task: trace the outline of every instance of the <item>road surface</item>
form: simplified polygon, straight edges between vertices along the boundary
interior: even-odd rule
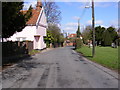
[[[118,86],[118,82],[117,77],[113,76],[116,75],[118,74],[110,70],[110,74],[108,69],[102,67],[97,64],[92,63],[89,61],[85,59],[73,50],[73,47],[61,47],[63,48],[58,48],[47,51],[42,52],[31,57],[18,63],[3,71],[2,78],[3,88],[117,88]],[[105,72],[104,68],[105,69],[107,70]]]

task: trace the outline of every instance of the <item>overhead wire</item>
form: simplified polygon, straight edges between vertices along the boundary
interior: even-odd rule
[[[85,6],[91,5],[90,4],[90,0],[88,3],[87,1],[84,7],[82,8],[84,8],[80,16],[80,20],[84,18],[83,17],[85,14],[86,10]]]
[[[80,16],[80,22],[82,20],[85,14],[86,10],[85,6],[86,8],[86,6],[90,6],[90,0],[87,2],[86,2],[83,8],[84,8]],[[83,25],[83,29],[84,31],[84,27]]]

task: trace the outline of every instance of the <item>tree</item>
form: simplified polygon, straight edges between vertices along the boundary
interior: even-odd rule
[[[76,34],[77,34],[77,38],[80,38],[81,32],[80,33],[80,28],[79,19],[78,21],[78,28]]]
[[[80,38],[81,34],[80,29],[80,24],[78,19],[78,28],[76,34],[75,44],[76,42],[75,47],[77,49],[82,47],[83,43],[82,39]]]
[[[98,27],[95,27],[95,40],[97,41],[97,45],[101,44],[103,39],[103,35],[105,30],[105,28],[100,26],[96,26]]]
[[[103,37],[104,45],[105,46],[111,46],[112,40],[111,36],[108,30],[107,29],[104,33],[104,39]]]
[[[19,10],[22,10],[23,6],[23,2],[3,2],[2,5],[2,38],[8,38],[14,34],[15,32],[19,32],[22,31],[22,30],[26,25],[27,20],[30,18],[30,15],[27,15],[27,17],[25,13],[25,15]]]
[[[43,6],[44,6],[45,13],[47,18],[47,22],[50,23],[55,24],[59,24],[61,19],[61,11],[60,11],[58,6],[57,6],[55,2],[52,2],[49,0],[48,1],[44,0]]]
[[[60,31],[61,31],[59,27],[57,25],[53,24],[49,24],[48,27],[48,32],[49,30],[53,38],[53,44],[56,48],[56,44],[59,46],[62,41],[63,43],[63,36]]]
[[[90,26],[86,26],[86,27],[82,33],[83,39],[84,44],[88,44],[89,40],[92,40],[92,27]]]
[[[78,38],[77,37],[75,41],[76,45],[75,43],[75,49],[81,48],[83,44],[82,39]]]
[[[112,41],[112,42],[116,42],[115,41],[118,37],[118,35],[114,27],[110,26],[112,27],[108,27],[107,30],[109,31]]]
[[[47,47],[50,47],[50,43],[53,43],[54,39],[50,31],[47,31],[47,35],[48,36],[44,37],[44,40],[47,45]]]

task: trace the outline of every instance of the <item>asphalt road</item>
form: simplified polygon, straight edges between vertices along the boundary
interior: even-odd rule
[[[97,64],[90,62],[89,61],[85,59],[73,50],[73,47],[64,47],[62,48],[58,48],[42,52],[41,53],[31,57],[31,58],[26,59],[22,62],[20,62],[3,71],[2,76],[3,89],[4,88],[117,88],[118,86],[118,81],[116,75],[118,74],[110,70],[100,66]]]

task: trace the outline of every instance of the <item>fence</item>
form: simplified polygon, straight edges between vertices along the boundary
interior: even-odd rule
[[[2,62],[3,64],[8,63],[14,62],[15,61],[25,56],[26,56],[30,55],[28,54],[33,48],[33,42],[27,41],[20,42],[16,41],[16,42],[9,41],[7,42],[2,42]]]

